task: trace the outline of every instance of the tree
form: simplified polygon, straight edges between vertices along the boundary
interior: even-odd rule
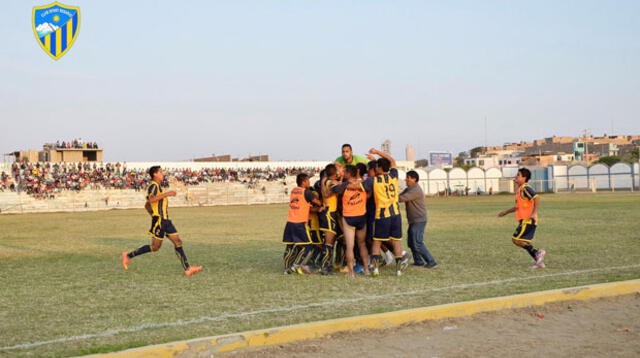
[[[476,166],[472,164],[462,164],[460,165],[455,166],[459,168],[460,168],[466,171],[467,171],[472,168]]]
[[[416,168],[425,167],[429,166],[428,165],[428,160],[426,159],[420,159],[415,162],[415,164]]]
[[[640,147],[635,147],[635,148],[628,152],[623,156],[623,160],[626,162],[631,163],[637,163],[640,159]]]
[[[454,160],[454,166],[459,167],[461,167],[465,165],[464,160],[470,157],[468,152],[460,152],[456,158]]]
[[[597,163],[601,163],[611,166],[621,161],[623,159],[619,156],[603,156],[605,157],[601,157],[595,162]]]

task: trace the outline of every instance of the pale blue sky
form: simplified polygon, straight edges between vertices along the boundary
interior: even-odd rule
[[[358,154],[388,138],[393,142],[393,153],[403,160],[405,144],[413,145],[419,157],[426,157],[428,150],[461,151],[484,143],[483,118],[488,117],[489,145],[555,135],[576,135],[586,127],[596,134],[609,133],[613,122],[615,133],[640,133],[640,1],[299,1],[63,1],[81,8],[80,33],[70,52],[55,62],[37,45],[31,26],[31,9],[49,2],[14,0],[2,2],[0,61],[0,152],[40,147],[43,142],[79,137],[100,142],[105,148],[105,160],[164,161],[227,153],[238,156],[265,153],[276,159],[333,159],[344,141],[352,143]]]

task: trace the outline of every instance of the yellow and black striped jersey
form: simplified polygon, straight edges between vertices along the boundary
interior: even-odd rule
[[[327,207],[327,211],[330,212],[336,212],[338,209],[338,198],[337,194],[332,194],[327,197],[323,197],[323,204]],[[325,183],[326,188],[328,189],[330,193],[332,188],[338,184],[331,179],[327,179]]]
[[[368,179],[363,182],[363,186],[367,192],[373,192],[373,196],[375,201],[375,219],[392,217],[395,216],[400,215],[398,192],[398,173],[397,169],[393,168],[386,174],[382,174]]]
[[[160,200],[150,204],[152,211],[152,216],[157,216],[163,219],[168,219],[168,198],[164,198]],[[151,181],[147,191],[147,202],[149,201],[150,197],[158,195],[163,193],[163,190],[157,182]]]

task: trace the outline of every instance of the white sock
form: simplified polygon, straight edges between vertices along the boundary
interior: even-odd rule
[[[388,265],[392,264],[395,260],[395,258],[392,252],[390,251],[386,251],[385,256],[386,265]]]

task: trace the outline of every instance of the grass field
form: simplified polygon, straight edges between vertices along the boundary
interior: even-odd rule
[[[204,265],[205,269],[192,278],[184,277],[169,241],[159,252],[134,259],[127,273],[120,267],[119,252],[136,248],[147,242],[148,217],[143,210],[17,215],[0,215],[0,356],[68,356],[111,351],[183,339],[304,322],[587,284],[640,278],[640,194],[583,194],[579,195],[544,195],[535,243],[547,249],[547,270],[528,271],[530,259],[524,250],[516,248],[509,240],[516,224],[513,218],[497,218],[496,214],[514,203],[511,196],[428,199],[429,218],[425,242],[441,265],[433,271],[410,267],[403,277],[394,277],[391,269],[383,270],[380,278],[362,277],[349,281],[343,276],[283,276],[281,266],[282,246],[280,242],[287,210],[285,205],[171,209],[172,218],[181,234],[191,263]]]

